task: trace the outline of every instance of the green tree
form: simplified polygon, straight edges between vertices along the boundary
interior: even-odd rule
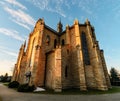
[[[112,67],[110,71],[111,81],[114,82],[119,80],[118,74],[119,75],[117,70],[113,67]]]
[[[8,74],[9,73],[5,73],[5,74],[2,79],[2,82],[7,82]]]
[[[4,77],[8,77],[8,73],[6,73]]]

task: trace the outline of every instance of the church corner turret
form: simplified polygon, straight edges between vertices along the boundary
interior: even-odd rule
[[[86,25],[91,25],[89,19],[88,21],[88,17],[85,22]]]
[[[74,21],[74,25],[79,25],[79,23],[78,19],[75,19]]]

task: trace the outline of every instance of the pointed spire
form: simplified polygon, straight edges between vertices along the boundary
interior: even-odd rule
[[[23,43],[20,48],[21,51],[23,47]]]
[[[26,39],[24,43],[24,49],[26,46]]]
[[[87,25],[90,25],[90,20],[89,22],[88,17],[85,22]]]
[[[69,26],[67,23],[66,28],[66,29],[70,27]]]
[[[57,32],[60,33],[64,30],[62,28],[63,26],[61,22],[61,18],[59,22],[57,25]]]
[[[44,24],[44,18],[39,18],[37,22],[37,23],[40,22],[40,24]]]
[[[79,24],[79,23],[78,19],[75,19],[74,22],[74,24]]]

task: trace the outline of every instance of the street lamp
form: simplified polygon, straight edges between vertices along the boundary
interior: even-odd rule
[[[25,74],[27,81],[28,79],[28,84],[29,84],[31,76],[31,71],[29,71]]]

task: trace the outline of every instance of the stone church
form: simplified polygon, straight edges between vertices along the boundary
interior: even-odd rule
[[[84,24],[79,23],[79,21],[75,20],[72,26],[66,25],[66,26],[65,30],[63,30],[61,21],[60,20],[57,26],[57,31],[45,24],[44,19],[39,19],[36,23],[34,29],[29,35],[28,43],[26,48],[26,42],[21,46],[18,57],[17,62],[14,69],[12,81],[17,81],[22,84],[27,83],[29,83],[29,85],[33,85],[46,88],[47,89],[51,89],[57,92],[58,91],[62,91],[62,89],[78,88],[78,89],[82,90],[93,89],[104,90],[108,90],[111,86],[107,69],[104,57],[103,50],[100,49],[98,41],[96,39],[94,28],[87,19]]]

